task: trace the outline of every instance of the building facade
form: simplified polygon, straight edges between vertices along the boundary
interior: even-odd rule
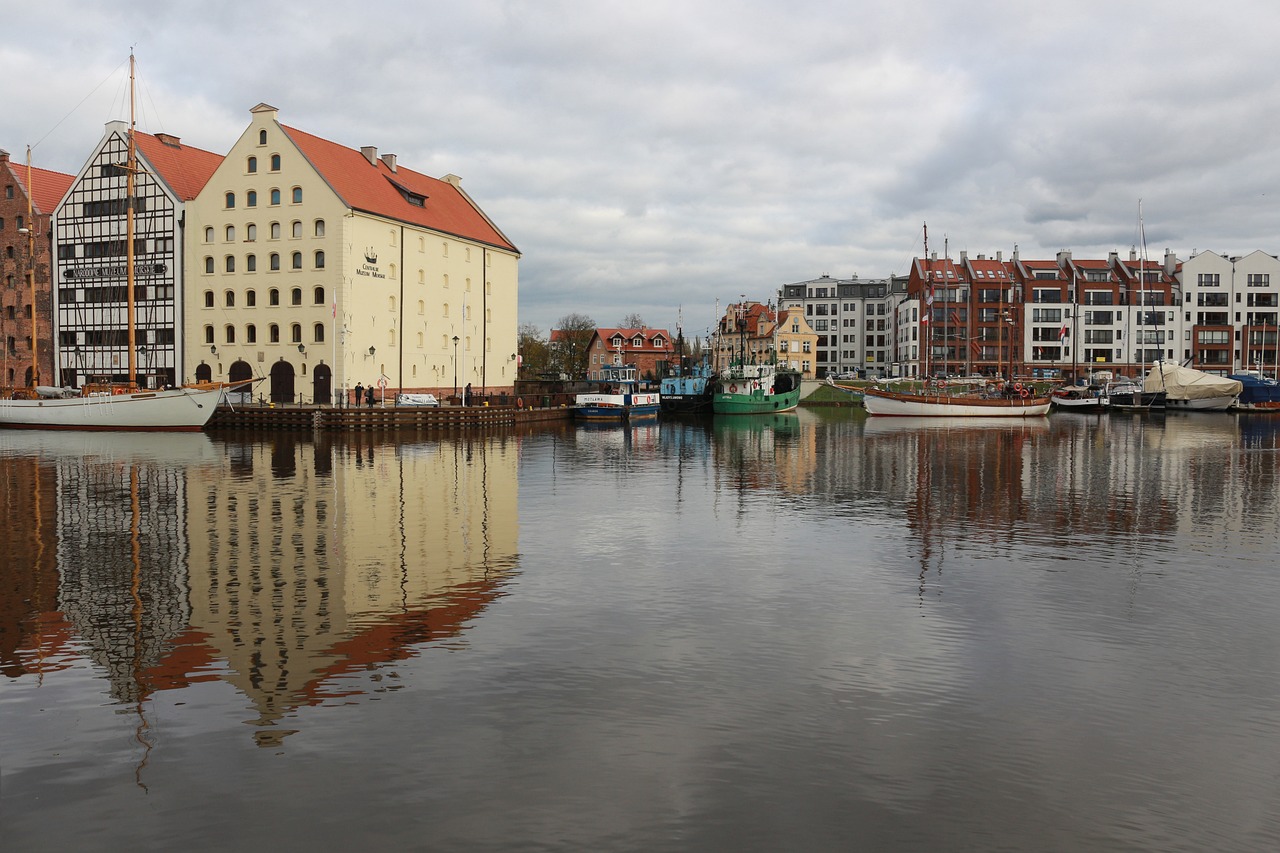
[[[50,297],[52,278],[52,212],[73,181],[74,176],[11,162],[8,151],[0,150],[0,284],[0,342],[3,346],[3,365],[0,369],[0,385],[7,388],[56,383],[55,356],[52,345],[52,313]],[[33,356],[39,367],[33,373]]]
[[[674,343],[666,329],[641,329],[597,328],[588,345],[588,379],[597,380],[602,378],[602,366],[607,365],[629,365],[635,367],[639,377],[655,381],[666,375],[674,360]]]
[[[186,309],[183,264],[185,206],[196,196],[222,160],[220,155],[181,144],[180,138],[167,134],[134,133],[137,167],[134,182],[134,297],[136,329],[131,357],[128,331],[126,206],[129,127],[124,121],[109,122],[103,136],[54,212],[53,241],[57,258],[54,294],[54,331],[59,385],[78,386],[90,380],[127,381],[130,361],[136,365],[138,383],[151,388],[179,384],[187,372],[182,342],[183,320]]]
[[[817,377],[854,374],[873,377],[886,375],[898,359],[894,309],[906,293],[906,278],[866,279],[836,279],[823,275],[816,279],[782,285],[779,305],[802,312],[817,337],[813,353],[813,375]]]
[[[776,310],[769,304],[745,300],[729,306],[714,330],[711,341],[712,367],[717,372],[725,370],[735,363],[756,364],[776,363],[793,369],[807,379],[815,378],[817,344],[819,337],[798,305],[788,309]]]
[[[516,376],[518,251],[451,175],[439,180],[413,171],[372,147],[352,149],[279,123],[277,108],[261,103],[251,110],[251,122],[190,208],[187,270],[195,303],[187,321],[187,353],[195,379],[231,381],[262,379],[267,385],[256,393],[279,402],[346,402],[353,386],[377,384],[387,397],[403,389],[445,396],[470,383],[476,392],[511,390]]]

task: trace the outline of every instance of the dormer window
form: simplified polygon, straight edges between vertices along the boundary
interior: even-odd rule
[[[644,340],[642,336],[636,336],[632,341],[632,346],[636,348],[640,348],[643,346]]]

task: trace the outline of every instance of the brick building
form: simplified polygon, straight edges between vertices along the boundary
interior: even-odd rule
[[[0,363],[0,386],[9,387],[28,385],[32,382],[32,356],[34,351],[39,363],[38,377],[41,384],[55,384],[50,302],[51,278],[51,213],[74,180],[74,176],[31,166],[28,182],[28,165],[13,162],[8,152],[0,149],[0,343],[3,347]],[[28,273],[34,274],[35,307],[33,312],[33,295]],[[36,335],[32,335],[32,314],[36,317]]]

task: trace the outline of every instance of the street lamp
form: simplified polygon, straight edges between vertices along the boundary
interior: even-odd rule
[[[455,335],[452,338],[454,348],[453,369],[453,395],[456,400],[457,394],[457,349],[459,341],[459,336]]]

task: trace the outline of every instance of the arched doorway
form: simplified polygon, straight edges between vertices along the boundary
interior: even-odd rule
[[[294,387],[295,371],[291,364],[281,359],[272,366],[270,374],[270,400],[274,403],[285,403],[294,401],[295,392]]]
[[[245,383],[240,385],[233,385],[227,396],[228,402],[235,404],[246,404],[253,401],[253,388],[249,381],[253,378],[253,370],[249,363],[243,360],[238,360],[230,366],[228,373],[228,381],[232,383]]]
[[[332,372],[330,367],[322,362],[315,367],[312,376],[312,391],[313,401],[317,404],[329,404],[331,400],[331,386]]]
[[[208,382],[212,381],[212,370],[211,365],[203,362],[196,366],[195,373],[195,382]]]

